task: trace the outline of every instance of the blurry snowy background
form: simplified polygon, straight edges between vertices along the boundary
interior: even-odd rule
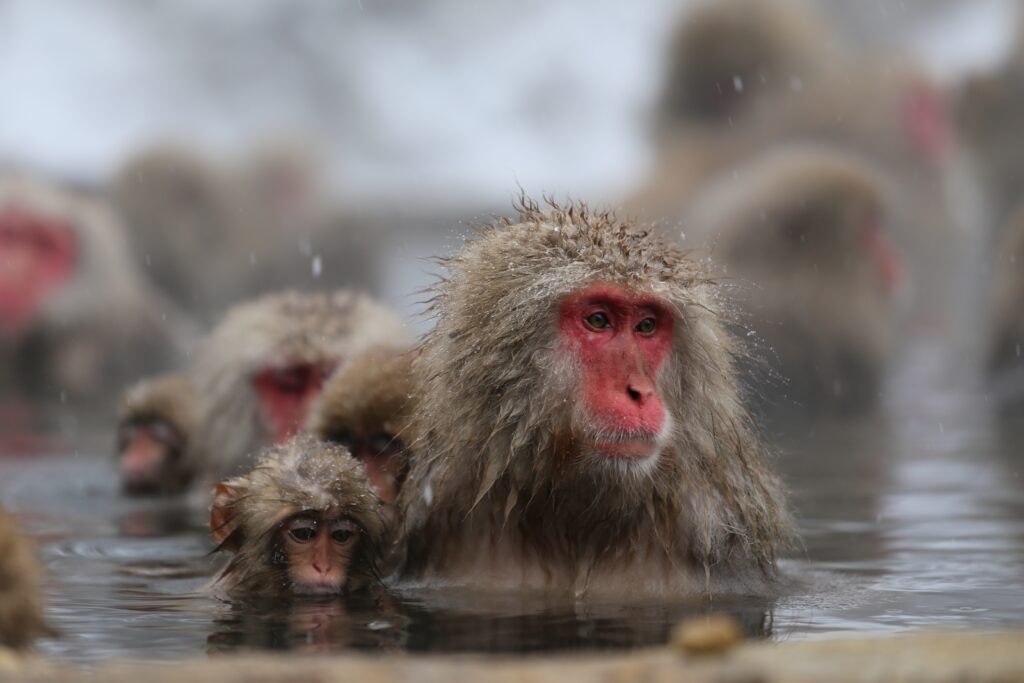
[[[335,188],[354,201],[395,197],[504,205],[520,185],[529,193],[548,191],[595,198],[625,193],[640,182],[649,159],[645,123],[662,81],[662,50],[671,30],[691,2],[666,0],[526,0],[510,2],[363,0],[315,0],[298,4],[285,0],[153,0],[81,0],[74,2],[0,1],[0,83],[5,94],[0,126],[0,161],[15,161],[69,175],[101,178],[136,148],[154,140],[181,140],[230,154],[267,135],[301,136],[319,151]],[[942,81],[998,61],[1007,48],[1015,25],[1011,0],[828,0],[821,4],[857,45],[911,51]]]

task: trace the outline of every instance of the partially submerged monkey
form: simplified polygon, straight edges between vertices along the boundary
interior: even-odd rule
[[[51,633],[43,618],[39,581],[40,572],[33,545],[19,533],[14,520],[0,507],[0,645],[15,648],[28,647],[37,638]]]
[[[218,549],[232,553],[232,558],[211,584],[214,591],[234,599],[308,594],[319,595],[348,593],[364,587],[379,577],[390,545],[388,524],[381,512],[381,505],[361,466],[343,446],[321,442],[307,434],[300,434],[285,443],[264,449],[250,472],[217,485],[211,510],[210,529]]]
[[[123,490],[130,494],[142,494],[172,492],[182,488],[188,483],[189,473],[180,466],[191,436],[195,433],[198,419],[194,391],[187,377],[177,373],[170,373],[139,381],[126,392],[122,400],[118,417],[117,442],[118,464]]]
[[[771,151],[740,167],[737,177],[729,176],[713,186],[688,220],[688,228],[710,247],[716,273],[728,281],[744,316],[740,322],[754,333],[755,354],[785,382],[760,382],[762,368],[750,363],[754,385],[772,412],[807,414],[863,412],[876,404],[891,347],[896,291],[902,277],[903,263],[889,242],[890,219],[880,177],[874,167],[841,150],[822,146],[805,145]],[[769,396],[764,388],[777,389],[785,399]]]
[[[408,467],[409,426],[413,409],[412,351],[404,349],[388,349],[373,351],[355,359],[349,366],[335,373],[326,383],[322,394],[312,409],[308,427],[318,438],[346,446],[356,459],[364,463],[371,482],[384,504],[394,503]]]
[[[578,204],[544,210],[524,199],[519,218],[485,230],[446,262],[449,275],[438,286],[432,308],[437,324],[427,335],[413,366],[419,386],[414,420],[416,456],[400,496],[406,557],[399,576],[407,582],[444,582],[552,592],[573,597],[620,595],[692,596],[712,592],[770,592],[776,575],[776,552],[791,536],[783,489],[768,467],[736,388],[733,341],[723,325],[719,288],[697,261],[640,226]]]
[[[154,393],[162,393],[163,406],[189,407],[194,417],[194,427],[182,436],[186,444],[179,459],[165,448],[161,457],[147,458],[144,471],[130,473],[122,469],[122,477],[136,479],[135,489],[168,492],[179,490],[200,475],[217,480],[240,472],[248,457],[264,445],[285,441],[305,424],[309,411],[329,374],[376,346],[404,341],[407,334],[401,321],[391,311],[366,296],[343,289],[330,293],[286,292],[268,295],[232,308],[204,342],[194,364],[186,373],[186,383],[145,387],[140,392],[155,401]],[[147,415],[136,409],[122,414],[122,425],[134,422],[154,424],[154,418],[173,424],[172,415],[151,410]],[[147,402],[140,399],[134,403],[140,408]]]

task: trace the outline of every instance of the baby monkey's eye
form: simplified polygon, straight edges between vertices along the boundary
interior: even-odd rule
[[[585,322],[591,329],[598,330],[606,329],[611,327],[611,323],[607,315],[602,312],[595,312],[585,318]]]
[[[309,520],[298,520],[289,525],[287,532],[290,538],[299,543],[306,543],[312,540],[317,534],[317,525],[315,521]]]
[[[341,520],[332,525],[330,537],[336,544],[344,544],[348,543],[354,539],[359,529],[350,520]]]

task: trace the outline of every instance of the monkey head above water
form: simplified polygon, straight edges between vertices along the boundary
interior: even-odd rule
[[[119,413],[116,449],[123,490],[130,495],[157,493],[170,493],[181,489],[187,482],[188,474],[180,466],[197,422],[194,392],[187,378],[180,374],[170,373],[141,381],[130,387],[123,397]]]
[[[218,548],[234,555],[214,581],[212,589],[232,598],[281,596],[300,594],[341,594],[362,588],[377,577],[383,552],[388,549],[388,528],[380,511],[380,503],[362,467],[344,447],[321,442],[306,434],[300,434],[286,442],[263,450],[251,472],[217,485],[210,516],[211,533]]]
[[[370,480],[381,499],[389,506],[394,503],[408,467],[408,425],[411,418],[413,385],[412,368],[413,353],[406,349],[378,349],[354,359],[350,365],[331,376],[310,415],[309,430],[319,438],[346,446],[357,460],[364,463]]]
[[[409,582],[448,582],[505,588],[535,589],[577,596],[626,594],[689,596],[710,593],[770,591],[776,574],[776,550],[790,538],[790,528],[781,486],[767,467],[734,382],[733,344],[720,319],[719,289],[694,259],[642,227],[578,204],[545,210],[523,199],[519,219],[486,229],[445,263],[450,274],[438,285],[432,307],[437,325],[426,335],[414,365],[418,386],[414,425],[416,455],[399,499],[404,518],[405,558],[400,577]]]
[[[234,475],[250,453],[269,443],[283,442],[302,427],[328,376],[370,349],[383,344],[403,342],[408,335],[400,319],[384,306],[361,294],[342,289],[328,294],[287,292],[266,296],[232,308],[203,345],[190,376],[196,392],[200,421],[194,441],[186,456],[197,469],[219,477]]]

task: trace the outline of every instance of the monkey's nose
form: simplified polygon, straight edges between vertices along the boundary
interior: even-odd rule
[[[634,377],[629,380],[627,387],[627,393],[631,401],[641,406],[647,403],[654,392],[654,387],[652,382],[646,378],[640,377]]]

